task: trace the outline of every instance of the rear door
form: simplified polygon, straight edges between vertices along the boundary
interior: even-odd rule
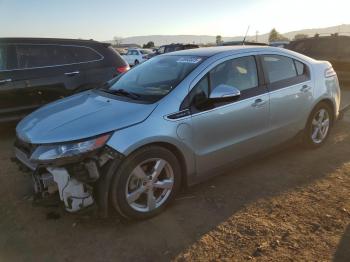
[[[261,55],[262,66],[263,64],[264,72],[268,84],[270,99],[270,129],[269,138],[271,145],[278,144],[287,140],[298,134],[305,126],[305,122],[311,109],[313,100],[312,97],[314,84],[311,78],[311,72],[309,66],[301,61],[290,57],[274,54]]]

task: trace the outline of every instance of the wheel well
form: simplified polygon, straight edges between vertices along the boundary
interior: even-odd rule
[[[187,185],[187,171],[185,159],[183,155],[179,149],[175,146],[172,144],[164,142],[157,142],[149,144],[143,146],[143,147],[148,146],[152,146],[154,145],[163,147],[174,153],[180,164],[182,176],[182,185],[180,186],[184,186]]]
[[[333,119],[334,121],[336,117],[335,110],[335,106],[333,102],[329,99],[324,99],[322,100],[318,103],[317,104],[315,107],[321,103],[325,103],[326,104],[331,108],[333,117]]]

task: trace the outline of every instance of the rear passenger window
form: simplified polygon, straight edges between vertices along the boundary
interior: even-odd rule
[[[287,57],[276,55],[264,55],[263,58],[264,68],[268,76],[270,83],[275,83],[283,80],[287,80],[296,77],[297,75],[296,67],[295,67],[293,59]]]
[[[0,70],[6,70],[7,68],[7,46],[5,45],[0,45]]]
[[[54,45],[16,45],[17,68],[21,69],[34,68],[40,67],[55,66],[70,64],[73,64],[87,62],[97,60],[103,57],[92,49],[85,47],[74,46]]]

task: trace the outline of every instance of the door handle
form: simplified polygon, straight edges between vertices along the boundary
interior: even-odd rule
[[[259,98],[260,99],[256,99],[252,105],[252,107],[259,108],[266,104],[268,102],[266,101],[265,101]]]
[[[3,79],[5,80],[0,80],[0,84],[4,84],[7,83],[12,82],[12,79]]]
[[[307,85],[303,85],[303,87],[299,90],[302,92],[308,92],[311,88],[311,87]]]
[[[72,71],[74,72],[68,72],[64,74],[67,76],[74,76],[80,73],[79,71]]]

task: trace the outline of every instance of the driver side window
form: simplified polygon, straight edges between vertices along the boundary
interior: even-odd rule
[[[247,56],[227,61],[219,65],[213,69],[210,73],[210,78],[211,82],[210,85],[212,90],[218,86],[222,84],[232,86],[236,88],[241,91],[241,92],[258,86],[258,76],[256,64],[254,56]]]
[[[257,88],[259,84],[258,78],[258,74],[256,62],[254,56],[247,56],[226,61],[218,65],[206,74],[196,85],[191,91],[189,95],[182,104],[181,109],[190,106],[188,105],[200,104],[204,104],[208,109],[214,106],[219,106],[219,104],[213,105],[209,105],[204,101],[208,100],[210,94],[214,89],[220,85],[225,85],[232,86],[238,89],[241,93],[241,97],[243,98],[247,96]]]

